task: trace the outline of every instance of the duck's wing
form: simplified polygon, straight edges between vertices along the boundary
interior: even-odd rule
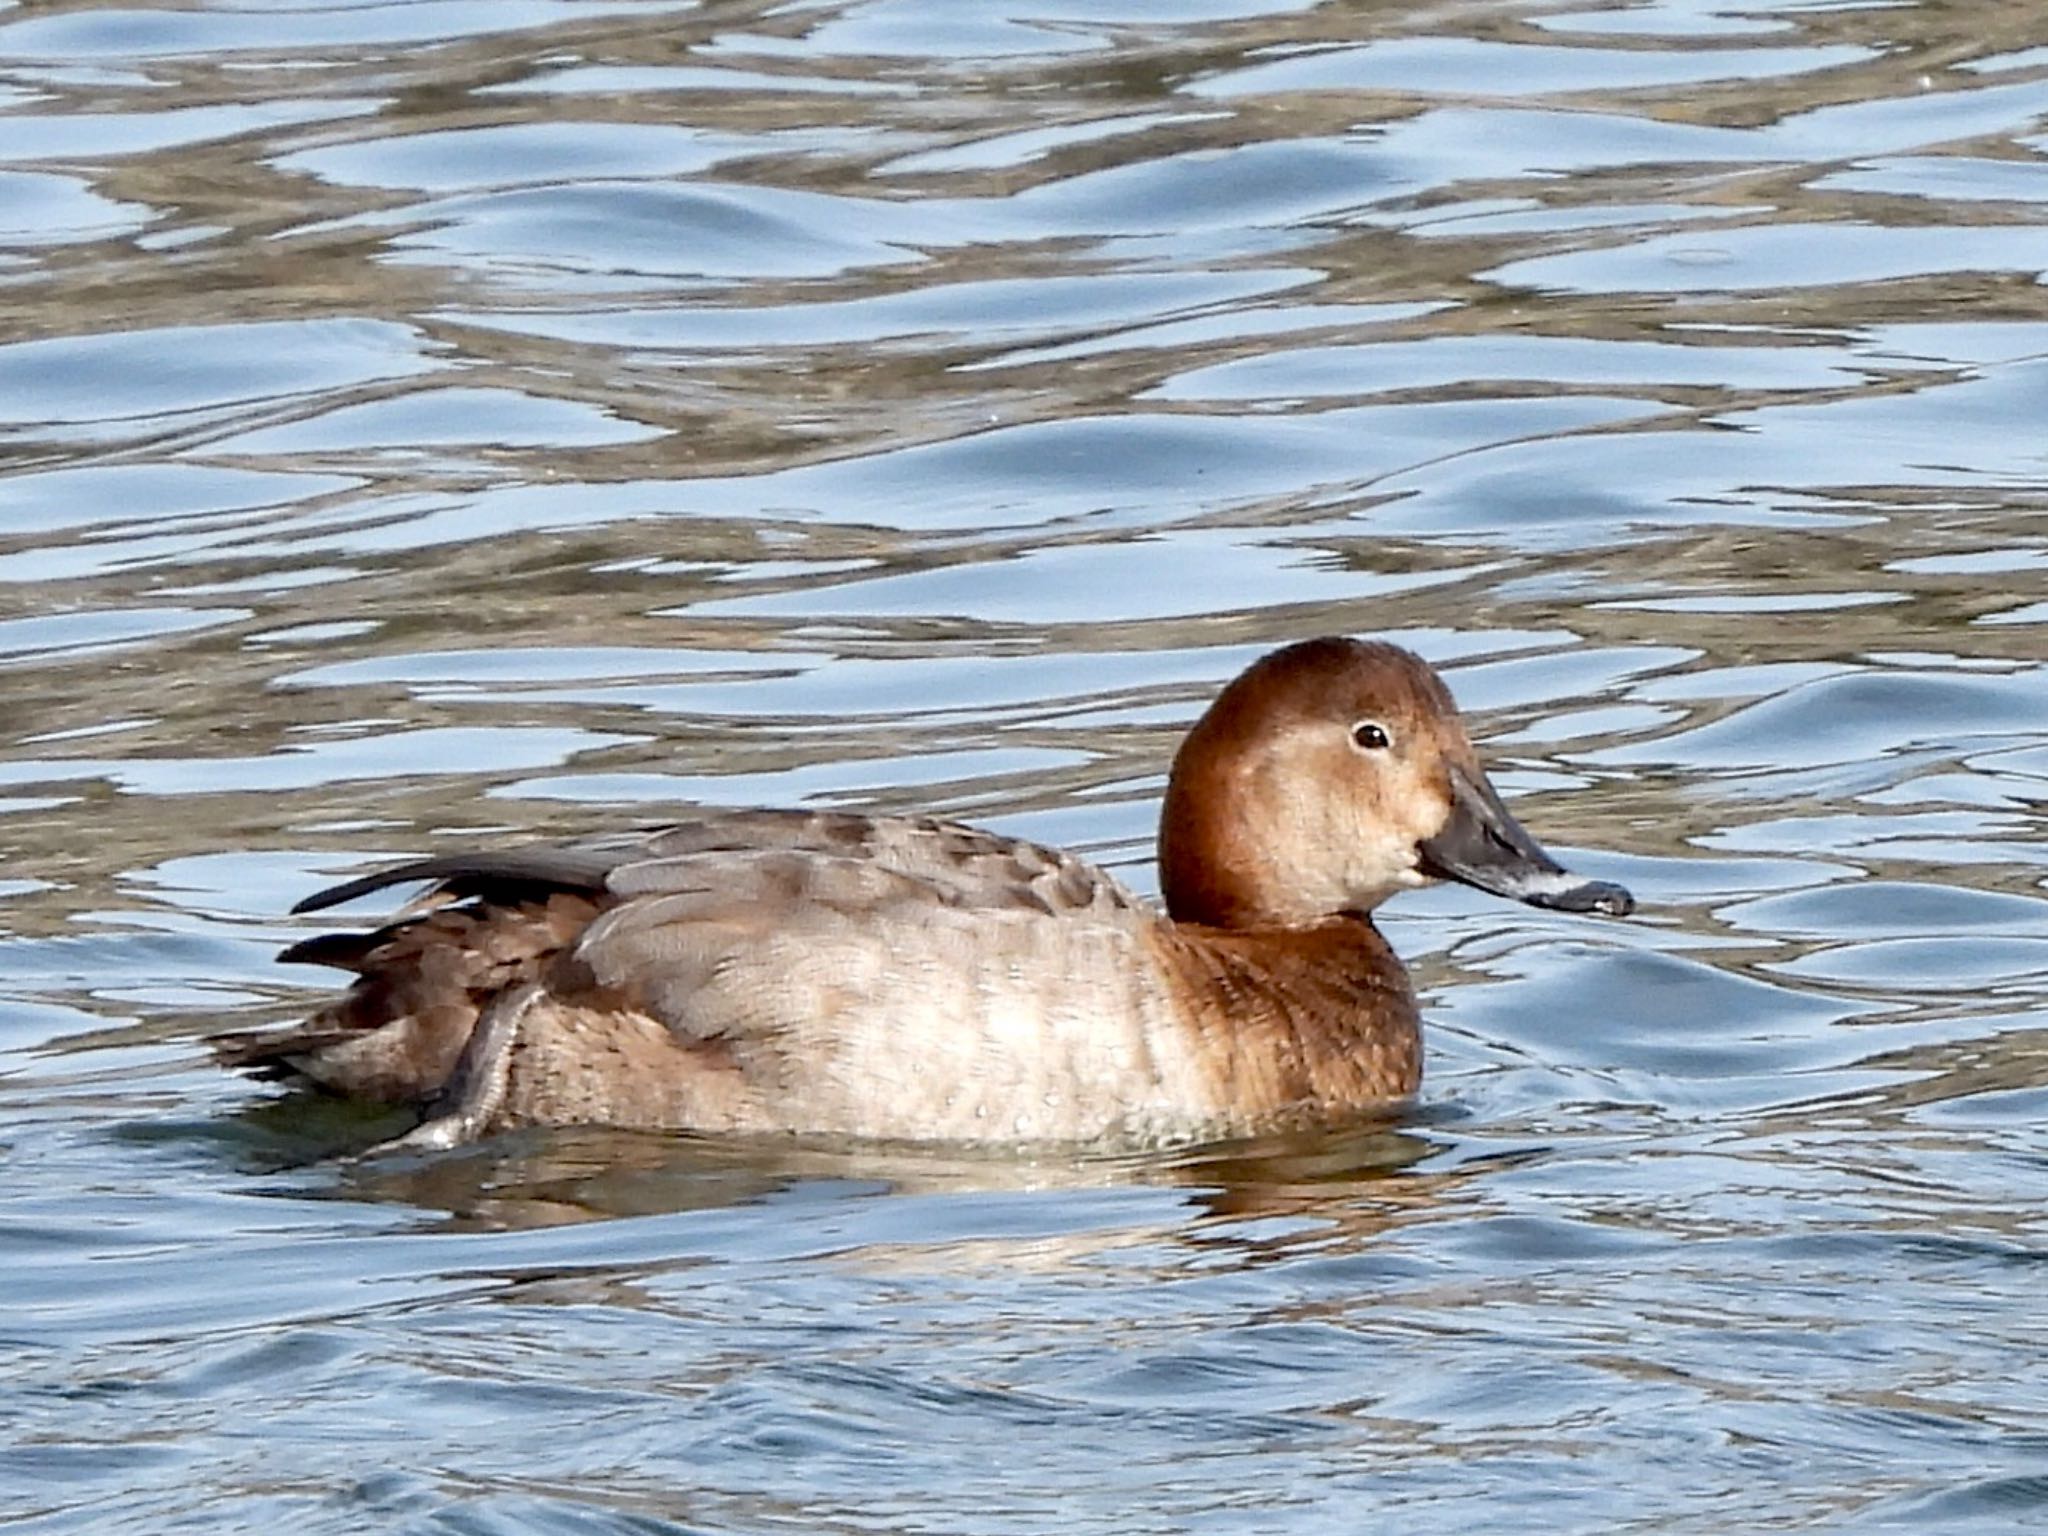
[[[917,817],[874,817],[843,813],[751,811],[715,815],[677,825],[645,838],[633,858],[616,864],[606,875],[605,889],[624,900],[699,890],[710,870],[752,862],[766,878],[788,884],[792,902],[808,895],[832,904],[882,901],[886,890],[890,904],[928,902],[957,910],[1033,911],[1047,915],[1114,909],[1142,909],[1145,904],[1105,870],[1060,850],[957,823]]]
[[[925,976],[928,1001],[942,1007],[948,993],[965,998],[983,972],[1044,973],[1084,930],[1132,927],[1150,920],[1151,908],[1104,871],[1056,850],[954,824],[905,819],[845,817],[778,847],[708,848],[694,827],[653,838],[645,857],[612,870],[606,886],[614,899],[573,945],[572,956],[595,986],[624,997],[680,1035],[734,1038],[772,1034],[819,1016],[900,1011]]]
[[[714,811],[655,831],[614,834],[507,850],[483,849],[397,864],[317,891],[292,907],[295,916],[321,911],[394,886],[428,884],[419,906],[476,898],[493,905],[546,898],[551,892],[575,892],[624,900],[696,890],[711,866],[773,853],[819,861],[822,867],[868,866],[919,882],[934,900],[951,907],[1061,911],[1142,907],[1143,903],[1106,872],[1069,854],[960,824],[929,819],[786,810]]]

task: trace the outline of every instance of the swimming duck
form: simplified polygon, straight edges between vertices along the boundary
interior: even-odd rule
[[[302,1024],[219,1042],[228,1064],[307,1080],[339,1093],[420,1106],[422,1123],[390,1147],[436,1150],[517,1125],[594,1123],[634,1128],[955,1142],[1152,1144],[1343,1120],[1399,1104],[1421,1081],[1420,1015],[1405,971],[1370,915],[1393,893],[1447,878],[1541,907],[1624,916],[1634,905],[1626,889],[1566,873],[1511,816],[1488,781],[1444,684],[1420,657],[1388,643],[1324,637],[1272,652],[1226,686],[1179,747],[1163,803],[1158,846],[1163,912],[1087,861],[1026,841],[938,819],[781,810],[711,811],[663,829],[404,862],[313,894],[294,913],[321,911],[396,885],[430,882],[429,891],[388,926],[294,943],[280,959],[354,971],[352,989]]]

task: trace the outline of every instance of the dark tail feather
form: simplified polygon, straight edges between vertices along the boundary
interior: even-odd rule
[[[320,890],[296,903],[291,910],[295,916],[321,911],[395,885],[436,882],[456,897],[530,894],[563,889],[596,892],[604,890],[606,876],[619,861],[618,852],[545,846],[513,852],[473,852],[407,862]]]
[[[279,953],[277,960],[281,963],[325,966],[360,973],[368,957],[389,935],[381,932],[363,933],[343,932],[317,935],[294,943]]]

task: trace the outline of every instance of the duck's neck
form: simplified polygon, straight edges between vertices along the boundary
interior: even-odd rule
[[[1259,736],[1262,723],[1231,707],[1232,692],[1228,690],[1190,732],[1176,756],[1161,809],[1158,843],[1160,890],[1169,914],[1175,921],[1231,930],[1314,925],[1345,903],[1349,892],[1332,883],[1327,848],[1308,830],[1301,814],[1301,789],[1273,759]]]
[[[1284,1114],[1291,1105],[1364,1108],[1412,1095],[1422,1076],[1419,1015],[1408,977],[1391,948],[1366,917],[1336,917],[1308,927],[1220,928],[1181,923],[1161,924],[1154,947],[1182,1017],[1192,1021],[1207,1065],[1218,1075],[1225,1100],[1251,1116]]]
[[[1232,704],[1234,689],[1227,689],[1188,733],[1175,757],[1160,811],[1158,861],[1161,894],[1168,912],[1177,923],[1226,928],[1266,926],[1278,920],[1268,889],[1277,883],[1269,867],[1273,841],[1268,829],[1250,824],[1249,809],[1278,802],[1254,792],[1260,754],[1254,728]]]

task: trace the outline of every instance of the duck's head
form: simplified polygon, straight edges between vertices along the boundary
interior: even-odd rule
[[[1554,861],[1505,808],[1478,761],[1447,688],[1425,661],[1392,644],[1327,637],[1291,645],[1263,658],[1227,686],[1189,733],[1175,759],[1161,819],[1160,882],[1172,918],[1224,927],[1297,926],[1371,909],[1395,892],[1447,878],[1541,907],[1624,916],[1634,901],[1622,886],[1573,876]]]

